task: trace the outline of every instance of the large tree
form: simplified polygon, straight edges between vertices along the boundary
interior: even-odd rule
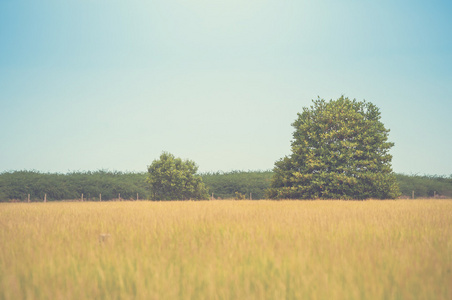
[[[208,199],[207,191],[200,175],[196,175],[198,168],[196,164],[190,160],[182,160],[167,152],[163,152],[158,160],[154,160],[148,168],[148,178],[147,180],[150,185],[152,198],[154,200],[186,200],[191,199],[195,200]]]
[[[392,156],[388,152],[394,144],[388,141],[388,135],[389,131],[380,120],[380,110],[370,102],[351,100],[343,96],[336,100],[326,101],[322,99],[313,100],[313,105],[309,108],[305,108],[292,125],[295,129],[292,142],[292,154],[283,158],[275,163],[271,187],[268,192],[270,198],[313,199],[363,199],[372,198],[383,199],[396,198],[399,194],[398,186],[391,165]]]

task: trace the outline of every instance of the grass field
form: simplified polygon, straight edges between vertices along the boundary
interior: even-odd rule
[[[452,200],[398,200],[394,201],[282,201],[116,202],[0,203],[0,299],[452,299]]]

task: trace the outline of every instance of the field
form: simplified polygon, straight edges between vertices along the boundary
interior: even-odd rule
[[[152,202],[144,201],[122,202],[84,202],[0,203],[0,299],[452,299],[452,200],[417,200],[371,201],[248,201]]]

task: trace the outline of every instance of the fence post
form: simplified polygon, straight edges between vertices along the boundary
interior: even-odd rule
[[[83,202],[84,201],[83,192],[81,195],[81,201]]]
[[[119,201],[121,201],[120,193],[119,192],[118,197]]]
[[[414,199],[414,189],[412,192],[412,199]]]
[[[139,196],[137,192],[137,202],[139,200]]]
[[[28,194],[28,203],[30,203],[30,194]]]
[[[44,203],[46,203],[46,198],[47,194],[45,193],[44,199]]]
[[[250,200],[252,200],[252,193],[250,191]]]

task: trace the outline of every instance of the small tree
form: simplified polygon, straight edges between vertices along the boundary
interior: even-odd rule
[[[292,125],[295,129],[292,142],[292,154],[276,162],[271,187],[268,191],[269,198],[319,199],[359,199],[376,198],[380,199],[395,198],[399,195],[399,191],[395,176],[392,171],[390,149],[394,144],[388,141],[388,131],[380,120],[380,113],[378,108],[370,102],[351,100],[342,96],[336,100],[326,101],[322,99],[313,100],[313,106],[304,109]]]
[[[165,152],[161,154],[160,159],[154,160],[148,168],[148,176],[147,181],[150,185],[152,198],[154,200],[180,200],[195,199],[199,200],[204,199],[208,199],[208,194],[201,177],[202,176],[196,175],[198,168],[194,162],[189,160],[183,160],[179,158],[175,158],[172,154]]]

